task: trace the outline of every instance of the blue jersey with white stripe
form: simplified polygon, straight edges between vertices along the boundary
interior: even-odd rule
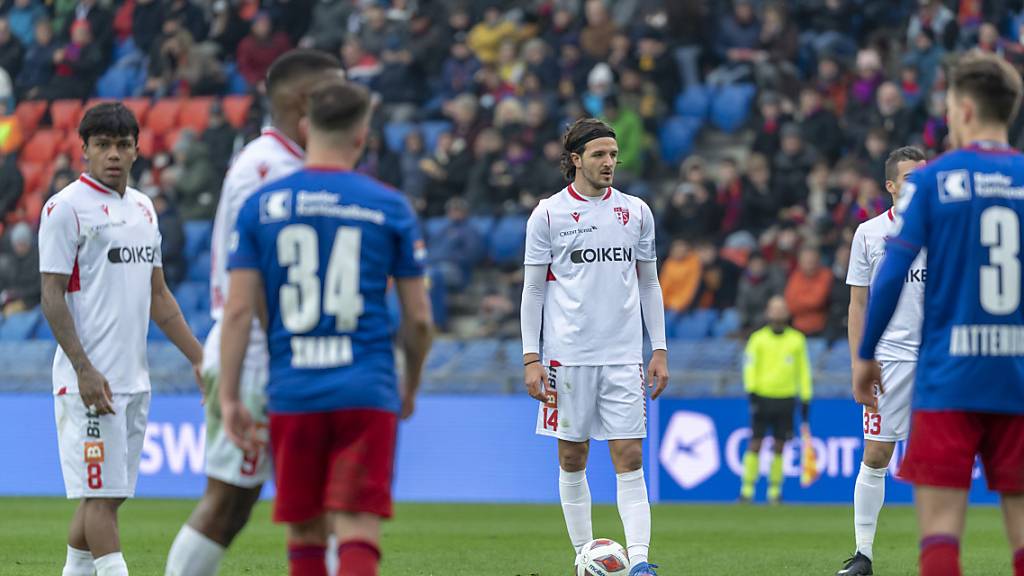
[[[924,315],[914,403],[916,408],[928,410],[957,410],[1024,414],[1024,318],[1021,307],[1021,223],[1024,218],[1024,156],[1000,144],[978,143],[949,153],[914,171],[903,187],[898,205],[897,235],[889,239],[885,260],[870,294],[868,322],[859,356],[869,359],[890,315],[910,262],[921,248],[927,248],[928,281],[925,290]]]
[[[400,405],[393,358],[394,325],[385,300],[389,279],[422,276],[425,250],[415,215],[407,201],[397,192],[368,177],[354,172],[307,168],[265,187],[248,199],[239,214],[227,268],[260,270],[267,305],[270,369],[268,389],[269,409],[273,412],[315,412],[351,408],[375,408],[397,412]]]

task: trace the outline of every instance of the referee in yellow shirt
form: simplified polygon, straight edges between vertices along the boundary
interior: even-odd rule
[[[741,502],[751,502],[759,475],[759,454],[763,439],[770,428],[774,441],[772,448],[774,454],[769,475],[768,502],[774,504],[781,498],[783,478],[783,461],[781,456],[786,441],[792,438],[796,398],[800,398],[802,409],[802,426],[807,426],[812,389],[811,373],[804,334],[788,325],[789,311],[783,296],[775,296],[768,302],[766,314],[767,325],[750,335],[745,352],[744,383],[751,402],[752,436],[744,457]]]

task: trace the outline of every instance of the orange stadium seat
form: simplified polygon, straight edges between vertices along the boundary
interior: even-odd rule
[[[241,129],[247,119],[252,102],[252,95],[233,95],[227,96],[222,100],[222,107],[225,118],[235,129]]]
[[[55,100],[50,107],[50,113],[54,129],[66,131],[76,131],[83,112],[82,102],[78,100],[68,99],[66,100]]]
[[[179,128],[170,131],[164,134],[162,140],[162,146],[158,145],[158,150],[171,152],[178,141],[180,139],[183,128]]]
[[[153,132],[147,128],[144,128],[140,130],[138,141],[139,155],[146,158],[152,158],[155,152],[155,138]]]
[[[45,101],[22,101],[17,107],[15,111],[15,115],[18,119],[22,129],[27,134],[33,132],[38,126],[46,112],[48,103]]]
[[[149,99],[144,98],[125,99],[122,102],[135,116],[140,126],[144,126],[148,111],[150,110],[152,103]]]
[[[28,194],[41,189],[43,185],[43,181],[46,171],[46,165],[41,163],[27,162],[21,162],[18,166],[23,178],[24,183],[23,190],[23,194]]]
[[[64,135],[61,131],[52,129],[42,129],[35,132],[22,149],[20,156],[20,160],[25,162],[48,163],[52,161],[62,143]]]
[[[150,109],[147,116],[146,123],[146,127],[153,131],[157,135],[166,133],[177,127],[182,107],[182,99],[163,99],[156,101]]]
[[[179,123],[180,128],[191,128],[197,135],[201,135],[206,129],[209,121],[210,109],[214,101],[213,97],[197,97],[186,100],[182,107]]]

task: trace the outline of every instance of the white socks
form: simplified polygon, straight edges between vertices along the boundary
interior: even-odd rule
[[[622,521],[627,543],[627,551],[631,566],[647,561],[651,534],[651,517],[650,506],[642,468],[637,470],[617,475],[617,502],[619,514]]]
[[[168,555],[165,576],[214,576],[217,572],[221,559],[225,552],[225,548],[221,546],[187,524],[181,528],[172,545]]]
[[[96,576],[128,576],[129,572],[123,556],[121,552],[114,552],[95,559],[94,563],[96,570]]]
[[[886,468],[876,469],[862,463],[855,485],[854,498],[854,517],[857,551],[871,559],[873,558],[873,542],[876,531],[878,517],[884,501]]]
[[[93,576],[95,569],[91,553],[87,550],[82,550],[69,546],[67,548],[67,553],[66,562],[62,572],[62,576]]]
[[[591,495],[586,476],[586,471],[568,472],[560,468],[559,479],[559,493],[568,532],[572,544],[577,554],[578,554],[584,545],[593,540],[591,509]]]

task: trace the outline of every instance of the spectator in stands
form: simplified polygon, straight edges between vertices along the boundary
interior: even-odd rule
[[[407,31],[403,25],[398,22],[390,21],[384,8],[380,3],[371,3],[362,10],[362,17],[358,31],[358,37],[364,49],[376,55],[380,56],[389,45],[404,45],[407,39]]]
[[[79,0],[75,5],[69,19],[63,22],[63,27],[61,31],[61,39],[71,43],[75,43],[75,25],[83,23],[87,24],[91,34],[90,40],[99,50],[101,64],[107,62],[113,50],[114,43],[113,14],[105,8],[96,0]]]
[[[14,155],[20,148],[26,136],[17,117],[13,114],[15,107],[13,104],[13,97],[8,94],[6,97],[0,96],[0,158],[6,155]],[[0,94],[4,91],[0,86]],[[0,210],[0,218],[4,215]],[[0,166],[5,162],[0,160]]]
[[[800,128],[804,142],[812,143],[817,149],[830,163],[834,163],[838,158],[843,146],[843,132],[836,115],[825,107],[822,95],[815,86],[805,86],[800,93],[799,116]]]
[[[733,4],[732,13],[723,17],[719,23],[719,30],[715,37],[714,53],[721,65],[707,77],[708,83],[716,85],[736,83],[752,77],[753,67],[760,45],[760,33],[761,25],[757,17],[751,0],[736,0]]]
[[[755,129],[755,138],[751,150],[768,158],[774,158],[779,151],[780,141],[780,132],[782,125],[788,123],[790,119],[789,115],[784,113],[782,109],[782,101],[780,95],[775,92],[764,92],[759,98],[758,104],[759,114],[758,124]]]
[[[721,310],[733,307],[736,301],[738,283],[742,270],[732,262],[720,256],[717,246],[711,240],[700,240],[697,245],[697,252],[702,264],[701,284],[698,290],[697,306],[703,309],[710,309]]]
[[[443,64],[441,81],[442,85],[442,97],[451,98],[462,93],[472,91],[474,87],[474,79],[480,68],[480,63],[473,54],[466,43],[466,33],[456,33],[450,48],[450,54]]]
[[[830,296],[828,319],[827,318],[825,337],[829,343],[845,339],[848,333],[848,317],[851,293],[850,286],[846,283],[850,254],[850,245],[841,242],[836,251],[832,267],[833,281]]]
[[[495,5],[490,5],[484,11],[484,19],[470,29],[467,41],[468,45],[482,64],[487,65],[496,63],[500,45],[506,38],[514,38],[516,34],[516,25],[511,21],[503,18],[501,10]]]
[[[564,188],[566,184],[564,177],[559,168],[562,149],[560,138],[552,138],[543,144],[541,152],[535,159],[528,173],[530,177],[526,184],[527,189],[536,197],[545,198]]]
[[[907,45],[915,45],[917,38],[925,28],[930,29],[935,37],[944,48],[951,49],[955,44],[958,32],[956,18],[953,12],[943,4],[941,0],[920,0],[918,11],[911,18],[907,30]]]
[[[580,47],[585,55],[594,60],[604,60],[610,52],[612,40],[616,33],[616,26],[609,16],[607,7],[604,0],[585,0],[584,8],[586,24],[581,30],[579,36]]]
[[[414,59],[414,66],[429,78],[435,78],[439,75],[449,49],[449,41],[445,36],[441,27],[436,24],[433,13],[425,8],[420,8],[410,18],[408,48]]]
[[[183,218],[190,220],[208,220],[214,217],[219,197],[219,185],[222,179],[215,170],[206,145],[198,139],[191,129],[183,129],[180,134],[172,150],[176,174],[174,178],[173,193],[178,202],[180,212]]]
[[[505,82],[514,85],[521,85],[522,77],[526,70],[525,62],[520,57],[518,46],[518,42],[512,38],[507,38],[500,45],[497,59],[495,63],[495,68],[500,78]]]
[[[536,74],[542,86],[549,87],[556,86],[559,78],[558,66],[550,52],[550,47],[541,39],[537,38],[533,38],[524,43],[522,50],[522,56],[527,67],[527,71]]]
[[[764,324],[764,314],[768,301],[774,296],[782,294],[785,288],[785,277],[782,271],[776,266],[769,264],[765,258],[759,253],[755,253],[750,256],[745,270],[739,283],[736,303],[740,321],[741,329],[744,334],[751,332]]]
[[[477,136],[483,128],[483,122],[480,116],[480,103],[475,95],[468,93],[463,93],[444,105],[443,111],[453,122],[452,136],[456,151],[469,153],[473,148]]]
[[[506,176],[507,169],[504,165],[504,156],[505,143],[500,131],[493,127],[482,130],[475,143],[472,160],[467,179],[465,196],[473,212],[479,214],[495,214],[499,212],[503,198],[507,195],[512,183]]]
[[[682,238],[693,241],[711,238],[718,232],[719,210],[712,195],[712,188],[703,176],[703,161],[700,157],[692,156],[684,162],[681,171],[683,180],[676,188],[662,212],[660,220],[662,230],[670,239]]]
[[[665,311],[680,313],[689,312],[694,306],[698,290],[701,284],[702,268],[700,257],[687,240],[680,238],[672,240],[668,257],[662,265],[659,276],[663,293]]]
[[[407,197],[417,211],[422,211],[425,207],[425,193],[427,182],[427,177],[420,164],[427,158],[426,145],[422,133],[417,130],[413,130],[405,137],[403,148],[398,156],[400,176],[399,188]]]
[[[56,170],[49,187],[44,194],[44,202],[57,193],[65,188],[78,177],[70,167],[63,167]]]
[[[747,164],[747,175],[743,182],[741,228],[758,234],[775,223],[779,210],[778,200],[771,186],[771,171],[767,158],[759,154],[752,154],[749,158]]]
[[[885,80],[883,71],[881,57],[875,49],[864,49],[858,52],[856,62],[856,76],[849,85],[849,92],[845,105],[848,126],[870,126],[871,111],[875,103],[875,95],[878,88]]]
[[[934,32],[929,28],[925,28],[916,37],[909,51],[905,53],[902,61],[904,65],[913,66],[917,71],[919,84],[925,92],[931,91],[934,87],[936,71],[940,69],[941,63],[945,53],[941,46],[936,43]]]
[[[291,49],[291,43],[287,35],[283,32],[274,32],[272,22],[268,13],[260,12],[253,18],[251,33],[240,41],[237,56],[238,70],[250,86],[257,86],[261,84],[271,63],[281,55]]]
[[[802,220],[805,213],[808,193],[806,183],[806,176],[819,157],[814,149],[804,142],[799,126],[793,123],[782,126],[781,132],[780,149],[774,158],[772,171],[773,177],[772,187],[778,191],[778,199],[780,206],[787,210],[786,218]]]
[[[810,12],[809,17],[810,29],[803,34],[802,42],[807,43],[818,56],[826,54],[840,54],[851,56],[856,52],[857,44],[849,37],[851,18],[851,6],[849,0],[826,0],[822,2],[799,2],[805,11]]]
[[[421,161],[420,166],[427,177],[426,194],[426,206],[424,210],[424,215],[430,217],[439,215],[443,213],[443,208],[449,199],[463,192],[466,180],[466,172],[470,167],[473,158],[454,148],[455,139],[451,133],[444,133],[438,139],[434,149],[428,157]]]
[[[918,79],[919,75],[917,68],[913,66],[903,65],[900,70],[900,74],[899,85],[904,101],[909,108],[914,109],[918,107],[922,101],[923,93]]]
[[[21,69],[25,50],[22,44],[14,34],[6,17],[0,17],[0,68],[4,69],[12,78],[17,76]]]
[[[792,314],[792,325],[809,337],[820,335],[825,329],[828,310],[829,296],[832,284],[833,276],[830,270],[822,266],[820,253],[816,247],[806,246],[800,250],[797,269],[790,275],[785,291],[785,300]]]
[[[839,118],[844,117],[849,91],[848,80],[837,57],[824,55],[818,60],[817,73],[813,85],[823,96],[827,107]]]
[[[387,42],[380,58],[382,66],[373,86],[385,104],[382,111],[385,118],[391,121],[411,121],[418,112],[417,106],[426,90],[425,80],[422,75],[422,68],[414,65],[414,58],[409,49],[396,38],[392,37]]]
[[[946,95],[944,91],[935,91],[930,94],[928,101],[928,116],[924,123],[921,138],[922,143],[929,153],[937,154],[945,150],[948,133],[948,125],[946,119]],[[1020,148],[1019,143],[1016,147]]]
[[[197,6],[190,0],[165,0],[165,6],[164,19],[172,19],[180,21],[183,28],[188,31],[194,41],[201,42],[206,39],[208,30],[208,25],[202,9]]]
[[[467,286],[472,276],[472,268],[482,257],[483,237],[469,221],[468,203],[462,198],[457,196],[450,198],[446,204],[446,224],[431,241],[430,254],[433,264],[439,268],[445,281],[446,288],[450,291],[461,291]]]
[[[150,54],[153,49],[153,44],[162,33],[164,18],[164,7],[161,0],[135,0],[135,5],[132,14],[132,37],[136,47],[142,54]]]
[[[184,76],[184,68],[188,63],[188,57],[191,52],[194,41],[191,35],[182,25],[181,21],[175,18],[170,18],[163,22],[162,33],[152,45],[148,69],[148,77],[145,90],[147,94],[161,97],[165,95],[177,93]]]
[[[226,119],[220,102],[214,102],[210,109],[208,125],[201,137],[202,142],[206,147],[214,172],[222,178],[226,172],[234,152],[237,134],[234,128]],[[220,183],[215,187],[220,190]]]
[[[883,128],[887,132],[889,142],[900,143],[908,142],[911,135],[917,132],[920,126],[920,120],[916,111],[908,108],[904,103],[901,91],[895,83],[886,82],[878,87],[875,109],[869,121],[868,126]]]
[[[314,5],[311,21],[311,26],[305,38],[301,44],[305,47],[310,47],[331,53],[337,53],[346,37],[346,24],[355,11],[353,3],[335,0],[317,0]]]
[[[0,308],[5,316],[32,309],[40,303],[41,283],[39,271],[39,258],[35,235],[28,223],[21,222],[12,226],[0,249]]]
[[[15,0],[5,16],[9,23],[11,31],[23,46],[29,46],[34,40],[34,32],[36,23],[46,17],[46,9],[36,0]]]
[[[346,76],[349,80],[369,87],[373,85],[381,70],[381,64],[376,55],[365,50],[359,38],[351,34],[343,43],[341,55],[343,65],[346,71]]]
[[[885,161],[890,149],[889,134],[881,127],[875,127],[869,130],[863,147],[859,154],[861,162],[865,168],[868,176],[880,182],[885,181]]]
[[[799,86],[799,71],[795,66],[799,45],[798,31],[790,20],[784,1],[775,0],[765,5],[760,33],[760,49],[757,54],[755,70],[758,84],[761,89],[776,89],[791,98],[796,98]]]
[[[613,94],[608,96],[604,99],[603,112],[604,118],[614,131],[619,149],[618,164],[618,169],[621,179],[626,180],[643,176],[644,172],[644,161],[646,136],[644,130],[642,121],[635,111],[620,106],[618,97]]]
[[[604,100],[615,91],[614,74],[610,67],[606,63],[600,62],[592,68],[587,77],[587,87],[581,98],[582,104],[585,110],[589,115],[597,117],[603,115]]]
[[[736,160],[732,158],[725,158],[717,165],[717,177],[718,183],[716,201],[717,207],[720,214],[720,232],[726,236],[739,229],[744,223],[744,212],[743,201],[746,184],[740,173]]]
[[[157,194],[152,200],[158,219],[159,231],[161,235],[161,256],[163,264],[163,270],[168,286],[173,289],[186,277],[187,265],[184,252],[185,238],[183,222],[175,204],[165,194]]]
[[[207,40],[215,44],[219,49],[221,55],[235,55],[240,42],[249,32],[249,23],[244,20],[239,13],[239,7],[225,0],[215,0],[213,4],[213,17],[208,34]],[[338,21],[332,21],[335,28],[341,28],[335,23]],[[344,4],[339,1],[335,4]]]
[[[668,49],[663,32],[654,28],[648,27],[644,30],[637,43],[636,68],[643,76],[646,81],[654,85],[662,102],[673,102],[683,88],[683,82],[677,62]]]
[[[6,153],[0,152],[0,218],[7,214],[13,209],[23,192],[24,186],[24,180],[21,172],[17,164],[17,157],[16,152]]]
[[[636,68],[628,67],[622,70],[618,95],[622,107],[636,111],[643,121],[645,130],[649,133],[657,133],[661,119],[667,115],[667,109],[666,102],[659,93],[657,87],[653,82],[646,80]]]
[[[54,75],[46,89],[47,97],[55,99],[66,98],[85,99],[92,93],[96,81],[103,72],[104,56],[100,45],[94,42],[89,22],[81,18],[72,25],[70,42],[54,52]]]

